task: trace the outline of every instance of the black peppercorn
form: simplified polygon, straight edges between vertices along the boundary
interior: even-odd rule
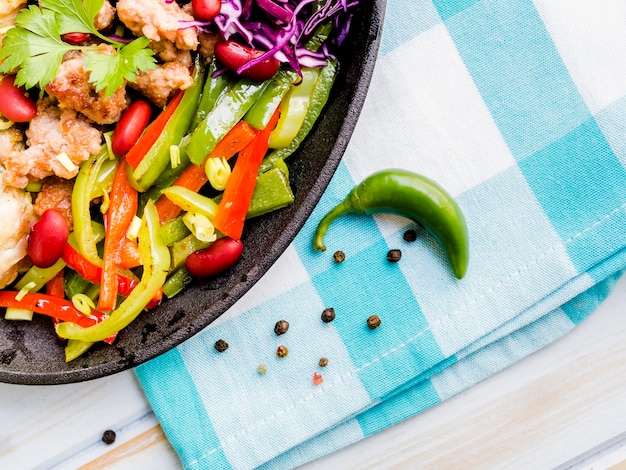
[[[321,357],[319,361],[319,366],[322,367],[326,367],[328,364],[328,358],[325,357]]]
[[[335,312],[333,308],[328,308],[324,309],[321,315],[321,317],[322,321],[327,323],[333,321],[335,317]]]
[[[334,253],[333,258],[336,263],[340,263],[344,261],[345,259],[345,254],[343,251],[339,250]]]
[[[373,329],[374,329],[378,328],[381,324],[381,320],[379,316],[377,315],[370,315],[367,320],[367,324],[368,328]]]
[[[106,444],[109,445],[114,443],[116,438],[116,433],[112,430],[107,430],[103,433],[102,437],[102,441]]]
[[[286,346],[280,345],[277,349],[276,354],[279,358],[283,358],[287,356],[288,354],[288,349]]]
[[[287,331],[289,327],[289,323],[287,321],[283,320],[279,320],[276,324],[274,328],[274,331],[276,335],[281,335],[287,332]]]
[[[390,262],[398,262],[401,258],[401,250],[397,249],[393,249],[388,251],[387,256],[387,260]]]
[[[408,242],[412,242],[416,240],[417,238],[417,232],[413,229],[408,229],[410,230],[406,230],[403,235],[403,239]]]
[[[229,346],[227,342],[225,340],[221,339],[220,338],[217,342],[216,340],[215,346],[214,346],[217,351],[221,353],[227,350]]]

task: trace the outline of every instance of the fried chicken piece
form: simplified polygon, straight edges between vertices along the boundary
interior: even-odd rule
[[[2,222],[0,226],[0,288],[4,288],[17,278],[19,264],[27,254],[28,242],[28,235],[31,227],[37,220],[32,204],[30,194],[20,189],[6,187],[0,177],[0,213],[2,213]],[[4,171],[0,166],[0,174]]]
[[[168,99],[173,92],[180,89],[185,90],[193,85],[193,79],[188,68],[179,62],[166,62],[166,63],[149,72],[142,72],[138,74],[137,79],[135,83],[129,83],[129,86],[137,90],[150,100],[158,107],[163,107],[167,103]]]
[[[152,41],[149,46],[160,59],[164,62],[178,62],[188,67],[192,64],[192,59],[190,51],[186,50],[181,50],[176,47],[173,42],[166,40],[156,42]]]
[[[99,124],[112,124],[119,120],[123,111],[128,107],[129,103],[125,86],[120,87],[110,96],[105,96],[105,91],[96,92],[94,87],[89,81],[89,73],[83,66],[83,52],[67,53],[58,70],[56,78],[46,86],[46,91],[51,95],[57,98],[59,107],[63,109],[71,109],[79,112]],[[115,54],[114,48],[102,45],[102,50],[95,53]]]
[[[74,180],[66,180],[55,176],[51,176],[43,181],[42,188],[36,198],[34,208],[36,215],[41,216],[47,209],[54,209],[60,212],[64,217],[68,225],[70,231],[73,230],[72,200],[72,193],[74,185]]]
[[[96,15],[94,19],[94,26],[100,31],[105,29],[112,24],[115,17],[115,9],[108,0],[105,0],[104,4]]]
[[[175,2],[168,3],[164,0],[118,0],[117,9],[118,18],[135,34],[144,36],[153,41],[161,41],[165,39],[174,43],[178,49],[187,50],[195,50],[198,44],[197,31],[195,27],[181,29],[181,21],[194,21],[193,16],[186,12]]]
[[[0,153],[0,162],[6,167],[2,176],[5,185],[19,188],[23,188],[31,181],[36,181],[54,175],[67,179],[75,177],[78,172],[77,166],[92,155],[100,151],[102,139],[101,131],[92,126],[84,117],[69,109],[60,110],[52,98],[43,98],[37,103],[38,112],[26,132],[27,142],[27,149],[15,151],[6,154]],[[66,154],[76,167],[68,169],[57,157],[62,153]]]

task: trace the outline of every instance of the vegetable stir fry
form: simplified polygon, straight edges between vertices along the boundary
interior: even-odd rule
[[[31,320],[34,313],[50,316],[57,335],[66,341],[65,355],[68,362],[83,354],[96,342],[114,343],[118,333],[145,310],[156,307],[164,297],[177,296],[193,279],[219,275],[237,262],[245,248],[241,240],[248,219],[288,206],[294,200],[285,159],[296,150],[313,126],[329,95],[338,68],[334,53],[346,36],[355,2],[345,0],[12,0],[0,4],[0,208],[6,217],[0,235],[0,306],[5,308],[4,320]]]

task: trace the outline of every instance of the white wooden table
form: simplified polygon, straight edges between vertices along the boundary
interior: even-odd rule
[[[626,468],[626,281],[623,277],[613,293],[594,314],[567,336],[493,377],[420,415],[336,453],[307,465],[306,469],[379,468],[581,468],[585,469]],[[0,469],[169,469],[181,469],[180,462],[164,436],[132,372],[127,371],[114,376],[80,384],[37,387],[0,384]],[[118,437],[113,445],[105,445],[101,440],[102,432],[113,429]]]

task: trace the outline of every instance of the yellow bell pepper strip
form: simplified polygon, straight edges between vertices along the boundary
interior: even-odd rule
[[[293,85],[280,104],[280,117],[276,126],[270,137],[269,143],[269,147],[274,149],[287,147],[295,137],[304,122],[311,100],[311,95],[318,77],[320,73],[320,69],[302,69],[302,79],[297,85]]]
[[[251,143],[246,146],[240,153],[218,207],[213,223],[216,229],[235,240],[240,240],[251,199],[255,188],[259,167],[267,151],[270,134],[276,125],[279,115],[278,107],[266,128],[259,132]]]
[[[82,163],[78,174],[75,180],[72,196],[72,212],[74,219],[74,228],[73,233],[79,250],[81,254],[94,264],[101,266],[102,262],[97,250],[95,236],[91,218],[91,200],[92,189],[97,186],[98,177],[101,173],[102,166],[109,160],[108,152],[103,145],[101,152]]]
[[[130,294],[110,316],[100,323],[84,328],[73,323],[65,322],[59,325],[57,331],[58,335],[65,338],[93,342],[102,340],[124,328],[137,317],[155,295],[161,290],[166,278],[170,264],[170,252],[160,238],[158,214],[153,202],[149,201],[146,205],[142,219],[142,223],[139,233],[139,248],[142,258],[144,269],[140,282]]]
[[[118,267],[121,261],[121,253],[125,242],[128,229],[137,211],[138,197],[137,191],[131,186],[128,176],[129,168],[125,161],[121,161],[115,174],[110,196],[111,204],[105,215],[105,233],[102,275],[100,293],[98,304],[99,309],[103,311],[109,311],[115,308],[118,292]]]
[[[170,118],[162,129],[156,140],[134,168],[132,175],[132,179],[136,188],[140,191],[145,191],[152,186],[166,169],[171,166],[170,151],[171,146],[179,144],[187,132],[194,116],[200,99],[205,77],[205,68],[199,55],[196,59],[193,76],[194,84],[184,91],[182,98]],[[128,153],[126,159],[128,160]]]
[[[214,219],[217,209],[217,204],[213,200],[194,191],[181,186],[172,186],[163,190],[162,189],[162,194],[175,204],[185,211],[193,213],[199,213],[205,216],[210,220]]]

